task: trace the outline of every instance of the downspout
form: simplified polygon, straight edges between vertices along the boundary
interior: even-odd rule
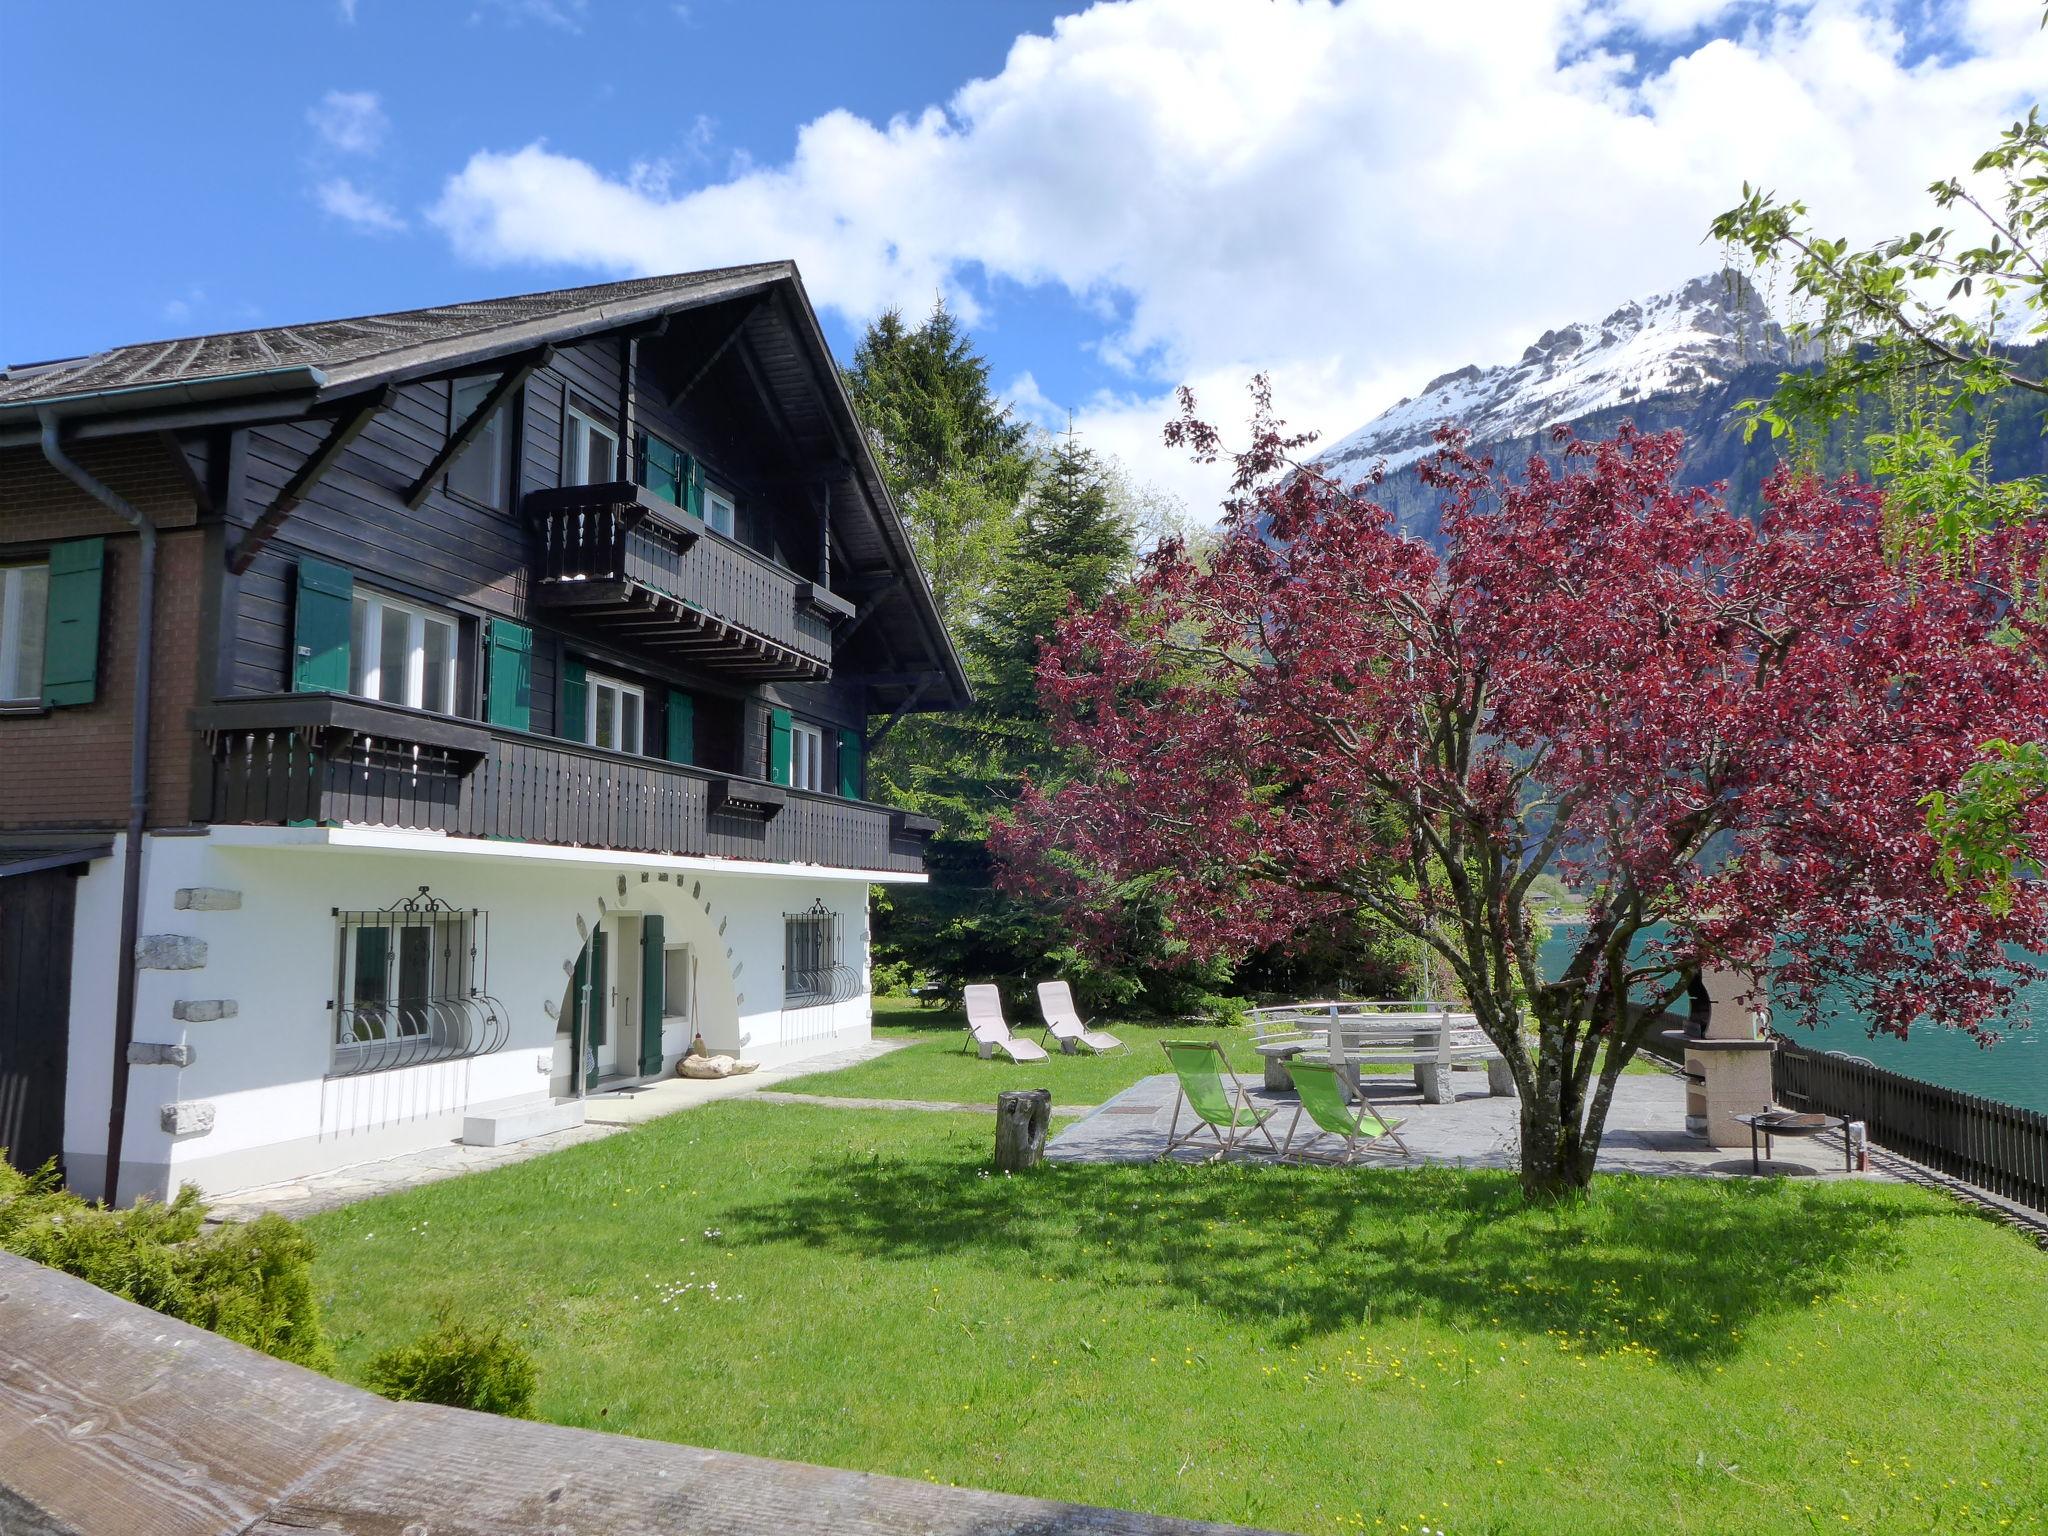
[[[153,653],[153,616],[158,544],[157,528],[137,509],[74,462],[61,445],[59,420],[52,411],[38,412],[41,448],[47,463],[134,528],[140,539],[134,690],[131,725],[130,800],[124,848],[123,883],[104,1202],[109,1209],[116,1205],[130,1076],[128,1050],[133,1037],[141,886],[142,843],[148,807],[149,734]]]

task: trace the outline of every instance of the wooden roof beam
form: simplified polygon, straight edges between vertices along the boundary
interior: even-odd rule
[[[388,384],[363,399],[349,412],[336,418],[325,440],[304,462],[281,489],[270,505],[238,539],[227,557],[230,570],[236,574],[244,574],[292,512],[378,412],[392,404],[399,386]]]
[[[490,422],[494,414],[521,388],[532,373],[549,365],[555,356],[555,347],[545,346],[511,360],[506,370],[485,397],[453,433],[406,493],[404,504],[413,511],[421,505],[435,483]]]
[[[724,338],[680,388],[668,398],[667,407],[673,413],[709,374],[726,352],[738,341],[752,316],[761,308],[765,295],[758,294],[744,306],[738,319]]]

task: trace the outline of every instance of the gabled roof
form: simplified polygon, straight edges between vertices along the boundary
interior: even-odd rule
[[[755,307],[784,316],[792,339],[791,368],[804,385],[845,480],[873,510],[872,534],[894,569],[907,575],[903,592],[953,704],[972,698],[963,666],[938,614],[936,603],[853,408],[794,263],[778,261],[553,290],[390,313],[128,345],[77,358],[0,369],[0,442],[33,441],[45,412],[77,436],[101,436],[289,416],[385,385],[481,365],[543,345],[562,344],[753,295],[775,302]],[[905,695],[911,683],[878,685],[878,692]]]
[[[713,302],[795,276],[794,265],[786,261],[623,281],[405,311],[127,345],[77,358],[0,369],[0,406],[58,406],[86,395],[210,381],[219,383],[291,369],[317,369],[321,394],[329,396],[462,359],[466,352],[499,350],[535,339],[562,340],[673,310],[682,302]]]

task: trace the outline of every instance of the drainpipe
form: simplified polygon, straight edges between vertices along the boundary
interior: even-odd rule
[[[125,840],[116,1007],[104,1199],[107,1208],[116,1205],[130,1076],[128,1049],[133,1037],[140,900],[142,842],[148,806],[149,733],[153,652],[153,618],[158,542],[156,527],[133,506],[74,462],[63,449],[57,415],[39,411],[41,452],[51,466],[134,528],[140,540],[129,806]]]

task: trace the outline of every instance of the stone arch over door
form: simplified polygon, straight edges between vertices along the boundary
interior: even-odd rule
[[[738,1013],[744,1001],[740,972],[725,936],[726,921],[701,877],[693,873],[630,871],[587,886],[573,908],[574,923],[561,964],[562,978],[558,994],[544,1001],[544,1011],[555,1020],[558,1053],[571,1022],[570,998],[579,957],[607,916],[619,912],[659,915],[663,919],[665,944],[688,943],[695,954],[697,1028],[712,1051],[737,1052],[742,1044]],[[570,1090],[586,1064],[558,1061],[552,1078],[556,1091]]]

